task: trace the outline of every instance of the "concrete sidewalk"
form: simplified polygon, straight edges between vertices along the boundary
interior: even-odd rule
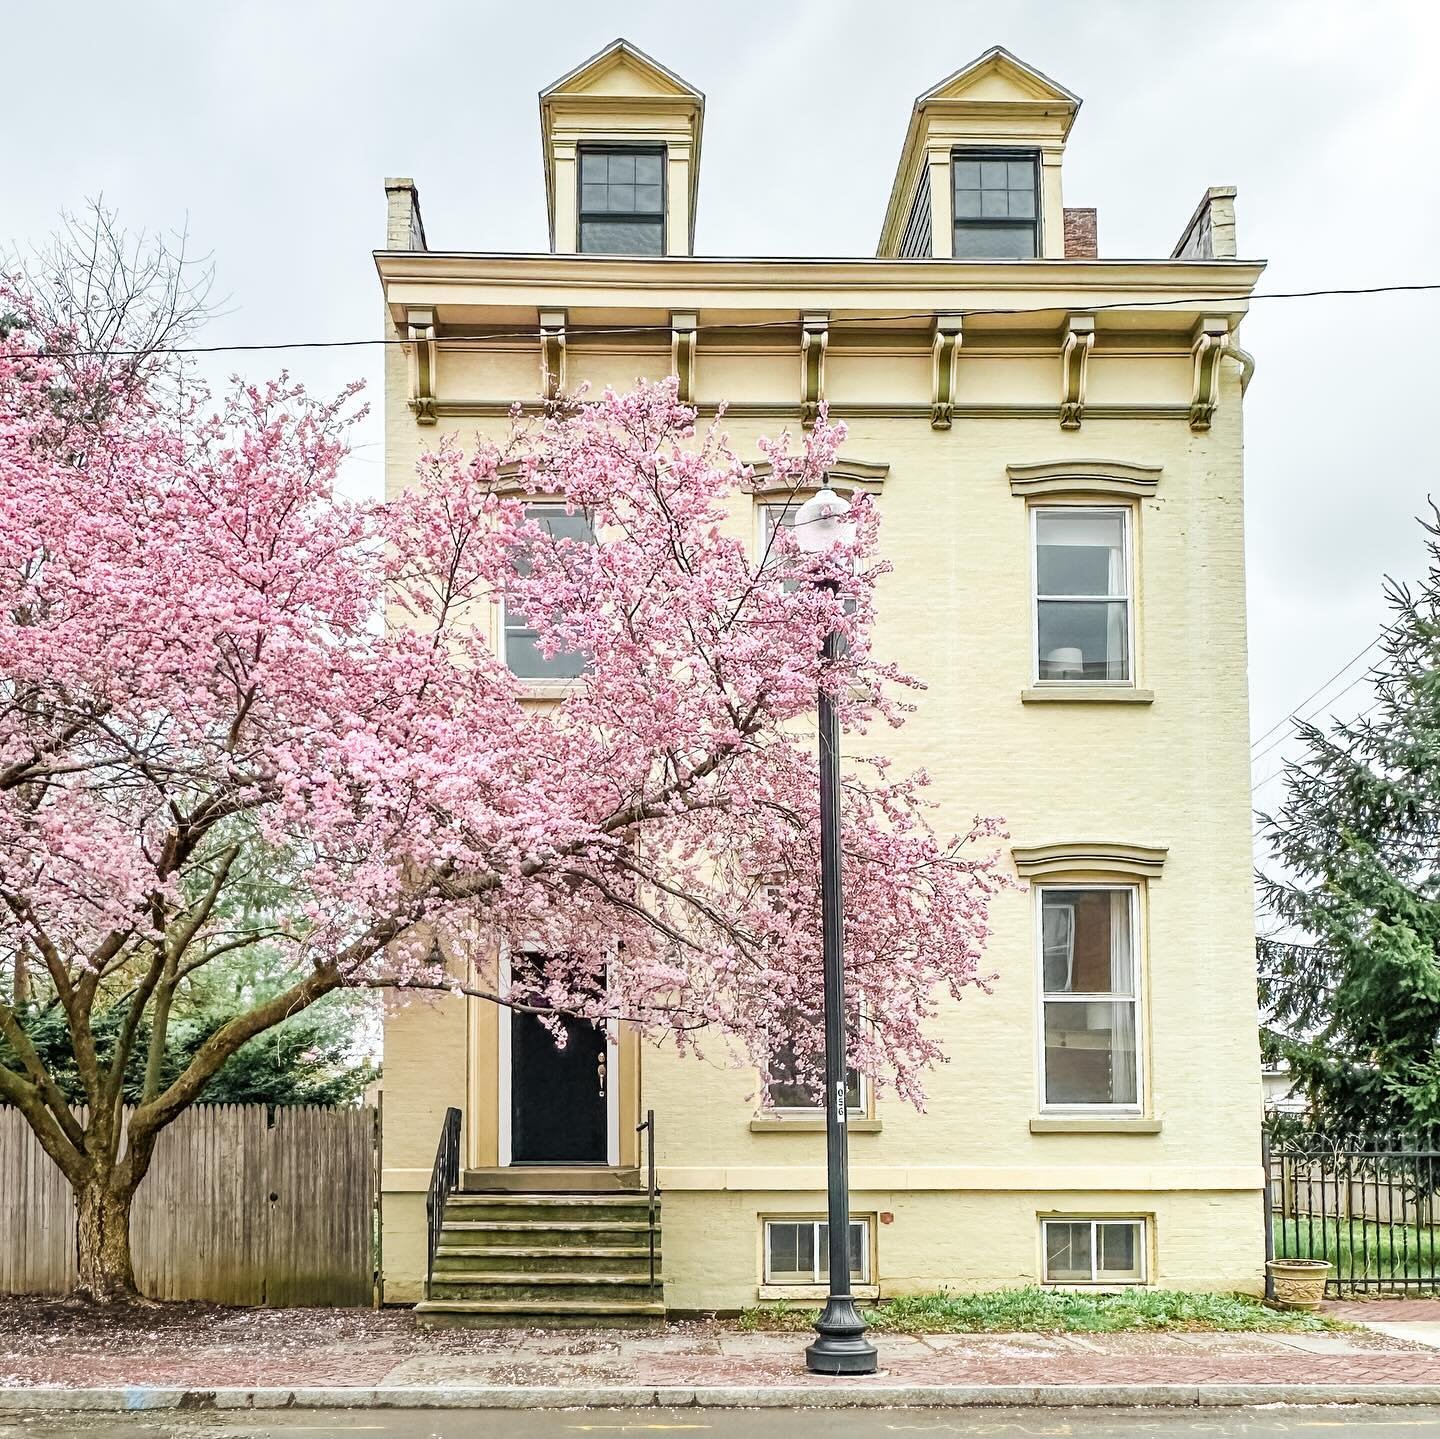
[[[898,1336],[876,1334],[883,1372],[873,1378],[842,1381],[812,1377],[803,1370],[803,1334],[743,1334],[717,1323],[676,1323],[662,1333],[420,1330],[405,1311],[222,1310],[204,1306],[168,1306],[97,1318],[96,1311],[60,1301],[0,1301],[0,1409],[125,1409],[227,1407],[537,1407],[926,1405],[1368,1403],[1440,1403],[1440,1350],[1397,1326],[1434,1324],[1440,1307],[1393,1316],[1382,1303],[1342,1312],[1386,1329],[1294,1334],[1135,1333],[1096,1335],[1013,1334]]]

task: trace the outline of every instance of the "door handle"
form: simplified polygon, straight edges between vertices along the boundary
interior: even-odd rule
[[[607,1066],[607,1058],[603,1049],[597,1057],[597,1071],[600,1097],[604,1098],[606,1094]]]

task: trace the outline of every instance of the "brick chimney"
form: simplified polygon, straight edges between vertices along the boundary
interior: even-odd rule
[[[386,249],[424,251],[427,247],[417,188],[410,177],[387,177],[384,182],[387,202],[387,218]]]
[[[1064,233],[1064,253],[1066,259],[1094,259],[1098,257],[1097,242],[1097,210],[1093,208],[1067,208],[1063,210]]]

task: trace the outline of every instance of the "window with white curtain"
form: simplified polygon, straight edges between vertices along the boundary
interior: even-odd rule
[[[1034,508],[1036,679],[1041,683],[1133,684],[1131,657],[1132,637],[1129,524],[1130,510],[1054,506]]]
[[[1045,1108],[1104,1108],[1138,1110],[1141,1101],[1139,966],[1135,940],[1138,896],[1135,887],[1042,887],[1038,889],[1038,941],[1041,976],[1043,1053],[1042,1103]]]
[[[542,652],[537,634],[516,605],[507,597],[503,609],[504,650],[507,666],[518,677],[537,680],[561,680],[575,678],[582,674],[589,657],[586,653],[578,651],[559,652],[547,658]],[[558,539],[566,539],[593,545],[595,538],[589,514],[581,509],[568,514],[565,506],[557,503],[542,503],[525,507],[525,518]],[[522,551],[514,556],[515,569],[523,576],[528,572],[528,560]]]

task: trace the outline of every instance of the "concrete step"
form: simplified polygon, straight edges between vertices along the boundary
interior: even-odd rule
[[[456,1271],[538,1273],[591,1271],[629,1275],[649,1275],[649,1244],[618,1246],[522,1246],[495,1244],[441,1244],[437,1245],[435,1260],[436,1276]],[[657,1271],[662,1258],[658,1234],[655,1252]]]
[[[612,1221],[648,1221],[648,1198],[615,1193],[598,1195],[579,1194],[527,1195],[457,1193],[450,1196],[446,1206],[446,1218],[501,1221],[513,1219],[526,1220],[554,1219],[569,1222],[593,1219]],[[661,1205],[657,1199],[655,1211],[658,1220]]]
[[[465,1170],[462,1179],[462,1192],[511,1192],[525,1194],[548,1192],[605,1192],[642,1190],[646,1182],[645,1172],[636,1167],[516,1165]]]
[[[616,1275],[585,1272],[557,1272],[551,1273],[449,1270],[437,1271],[432,1280],[429,1298],[444,1299],[544,1303],[559,1301],[579,1303],[600,1302],[646,1303],[659,1298],[658,1286],[652,1288],[646,1275]]]
[[[535,1301],[507,1300],[427,1299],[414,1307],[418,1322],[423,1325],[495,1328],[626,1327],[656,1327],[663,1323],[665,1308],[663,1302],[655,1300],[640,1302],[613,1302],[554,1300]]]
[[[650,1228],[645,1221],[531,1221],[451,1220],[447,1217],[442,1227],[440,1242],[447,1246],[473,1245],[480,1246],[493,1244],[544,1249],[559,1247],[632,1247],[648,1251]]]

